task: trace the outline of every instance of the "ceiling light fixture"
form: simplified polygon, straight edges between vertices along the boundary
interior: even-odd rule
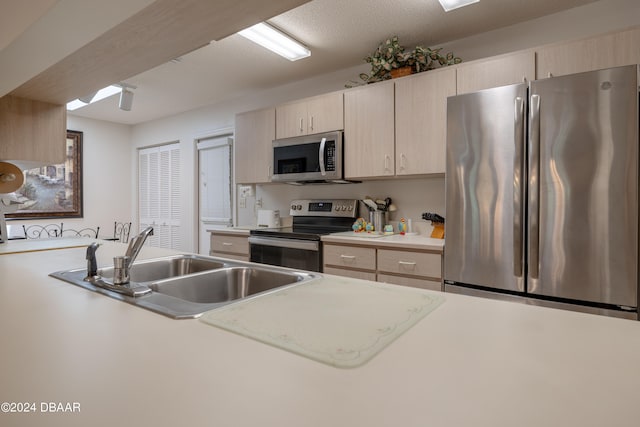
[[[101,89],[95,93],[77,99],[68,103],[67,104],[67,110],[72,111],[114,95],[120,93],[119,108],[126,111],[130,111],[131,109],[133,97],[133,92],[129,89],[135,89],[138,87],[125,83],[118,83]]]
[[[67,110],[72,111],[98,101],[119,93],[123,89],[117,85],[112,85],[99,90],[93,95],[95,96],[88,95],[67,103]]]
[[[477,3],[481,0],[438,0],[442,6],[445,11],[446,12],[475,3]]]
[[[137,87],[123,83],[119,83],[122,88],[120,95],[119,106],[120,109],[126,111],[130,111],[132,106],[133,99],[134,93],[129,89],[134,89]]]
[[[291,61],[294,61],[311,56],[311,52],[308,48],[292,38],[266,23],[262,22],[239,32],[240,35],[282,56]]]

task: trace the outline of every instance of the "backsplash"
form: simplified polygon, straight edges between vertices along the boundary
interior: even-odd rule
[[[289,204],[292,199],[315,199],[330,198],[361,199],[367,196],[384,199],[389,196],[397,208],[396,212],[390,213],[390,223],[397,223],[402,217],[412,219],[413,227],[421,234],[428,234],[432,231],[430,223],[421,219],[422,212],[434,212],[446,217],[445,208],[445,198],[444,177],[401,179],[369,181],[357,184],[336,184],[299,186],[284,184],[278,184],[256,185],[255,197],[246,197],[246,207],[238,207],[237,212],[237,225],[256,225],[256,213],[258,209],[279,209],[281,218],[289,217]],[[368,212],[365,207],[360,204],[359,215],[368,218]],[[256,206],[256,201],[261,201],[261,206]]]

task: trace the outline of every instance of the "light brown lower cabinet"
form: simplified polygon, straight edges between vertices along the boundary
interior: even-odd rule
[[[326,243],[323,245],[324,251],[323,271],[328,274],[332,274],[346,277],[369,280],[438,291],[442,290],[442,255],[439,251],[421,250],[402,250],[368,246],[334,244]]]
[[[210,255],[233,259],[243,261],[249,261],[249,249],[248,236],[239,235],[231,233],[214,231],[210,232],[211,236]]]

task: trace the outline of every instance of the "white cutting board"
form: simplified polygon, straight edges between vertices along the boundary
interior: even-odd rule
[[[439,293],[395,285],[390,285],[347,278],[321,278],[307,283],[220,308],[206,313],[201,317],[200,321],[336,367],[351,368],[364,364],[403,333],[444,302],[445,298]]]

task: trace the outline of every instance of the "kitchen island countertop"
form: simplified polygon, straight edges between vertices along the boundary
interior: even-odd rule
[[[174,320],[47,276],[49,272],[85,266],[83,247],[51,251],[22,253],[0,256],[0,332],[2,339],[0,374],[0,402],[34,402],[36,413],[0,413],[0,426],[46,426],[181,425],[202,426],[464,426],[619,426],[633,424],[637,418],[637,399],[640,380],[640,322],[445,293],[446,301],[363,366],[352,369],[338,369],[193,320]],[[98,262],[104,266],[114,256],[124,253],[126,245],[106,242],[98,250]],[[42,403],[79,403],[80,412],[42,412]],[[139,258],[167,255],[172,251],[144,247]]]

